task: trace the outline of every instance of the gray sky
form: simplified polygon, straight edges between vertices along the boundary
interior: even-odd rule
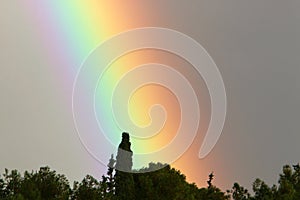
[[[224,79],[228,101],[228,109],[226,122],[222,136],[211,154],[203,162],[208,162],[207,170],[212,169],[217,174],[216,184],[225,189],[230,188],[235,180],[251,189],[250,185],[257,176],[270,183],[276,183],[283,164],[294,164],[299,161],[300,121],[300,8],[300,0],[254,0],[250,1],[240,0],[178,1],[163,1],[154,5],[144,1],[126,6],[133,10],[138,10],[154,20],[146,21],[140,26],[158,26],[175,29],[192,37],[204,46],[216,63]],[[70,180],[80,180],[87,172],[99,177],[105,169],[97,170],[91,166],[81,164],[95,162],[83,148],[75,132],[70,105],[72,87],[62,87],[45,53],[32,30],[32,23],[24,10],[26,8],[15,1],[1,1],[0,6],[0,167],[1,172],[4,168],[24,170],[36,169],[42,165],[49,165],[54,169],[67,175]],[[205,185],[205,177],[199,181],[192,177],[188,179]],[[164,16],[160,21],[154,18],[158,16]]]

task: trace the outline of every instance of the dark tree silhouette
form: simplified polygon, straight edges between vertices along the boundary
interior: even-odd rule
[[[59,200],[68,200],[71,193],[71,189],[70,189],[68,181],[64,175],[57,174],[48,167],[41,167],[39,171],[30,173],[25,171],[23,178],[17,170],[13,170],[10,172],[7,170],[5,170],[4,179],[2,183],[1,199],[6,200],[13,200],[17,199],[22,200],[54,200],[52,199]]]
[[[213,172],[209,174],[209,180],[207,182],[208,184],[208,188],[211,188],[212,187],[212,183],[214,176]]]
[[[26,170],[22,176],[17,170],[8,171],[6,168],[3,176],[0,176],[0,200],[136,200],[229,200],[230,196],[234,200],[300,200],[300,164],[291,166],[285,165],[279,177],[278,184],[270,187],[262,180],[256,179],[253,183],[253,195],[250,195],[247,189],[235,182],[231,190],[227,190],[227,194],[223,192],[212,183],[215,177],[213,173],[209,174],[207,182],[208,186],[203,188],[199,188],[193,183],[188,183],[185,176],[180,171],[173,168],[169,164],[153,163],[149,163],[149,166],[138,170],[132,170],[132,153],[129,133],[122,133],[122,139],[117,154],[116,161],[112,155],[109,161],[107,174],[102,176],[101,182],[89,175],[87,175],[80,183],[75,181],[72,190],[68,181],[64,175],[59,174],[47,167],[42,167],[37,171],[27,172]]]
[[[118,151],[116,159],[116,163],[115,170],[116,168],[115,181],[115,194],[118,200],[125,200],[130,199],[134,200],[135,198],[134,183],[132,172],[131,174],[132,168],[132,154],[130,139],[129,134],[123,131],[122,136],[122,140],[120,144],[119,145]]]
[[[73,187],[73,191],[72,200],[87,200],[85,199],[93,200],[97,200],[101,198],[101,189],[100,184],[96,179],[89,175],[87,175],[82,181],[81,183],[75,182]]]
[[[234,184],[231,191],[232,194],[232,198],[235,200],[248,200],[250,198],[250,194],[249,194],[248,190],[241,186],[237,183],[234,183]]]

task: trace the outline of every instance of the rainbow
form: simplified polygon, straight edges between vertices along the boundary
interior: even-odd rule
[[[48,53],[49,58],[49,62],[51,62],[61,84],[65,90],[70,90],[76,76],[83,62],[97,46],[108,39],[112,36],[124,31],[149,25],[155,20],[143,16],[142,11],[133,10],[127,5],[118,1],[106,2],[97,0],[81,1],[67,1],[54,0],[52,1],[43,1],[24,4],[28,9],[33,21],[42,41],[43,47]],[[133,122],[144,128],[151,123],[152,118],[148,115],[149,107],[158,103],[164,105],[165,112],[168,113],[168,118],[159,133],[147,140],[140,139],[132,137],[132,150],[141,154],[154,151],[169,143],[178,128],[181,118],[180,106],[178,100],[172,91],[158,85],[152,85],[140,87],[132,96],[128,104],[128,108],[129,114]],[[109,104],[109,99],[100,99],[107,94],[110,94],[113,88],[123,75],[137,67],[146,63],[158,63],[172,66],[176,69],[180,69],[181,65],[190,65],[187,62],[167,52],[150,49],[146,49],[142,51],[134,51],[117,59],[111,64],[110,69],[106,73],[106,77],[102,82],[106,87],[104,93],[95,97],[96,101],[104,101],[96,105],[96,113],[99,120],[104,120],[110,111],[106,105]],[[198,134],[192,147],[178,160],[173,164],[178,168],[191,177],[199,177],[199,164],[204,170],[204,163],[197,160],[197,156],[203,135]],[[108,121],[106,125],[111,129],[107,136],[111,142],[116,145],[120,142],[121,128]],[[200,124],[199,133],[206,131],[208,118],[206,116]],[[65,96],[67,107],[70,103],[70,95]],[[182,71],[187,77],[193,72],[187,71]],[[204,172],[200,174],[205,179],[207,172],[203,170]],[[192,181],[203,184],[201,181],[191,178]],[[204,116],[209,113],[209,109],[204,111]],[[119,47],[112,47],[112,51]],[[89,140],[94,140],[93,135]],[[131,133],[134,135],[142,133]],[[206,90],[201,87],[200,90]],[[115,152],[106,152],[109,154]]]

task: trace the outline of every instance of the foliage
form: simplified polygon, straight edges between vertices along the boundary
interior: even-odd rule
[[[82,181],[81,183],[75,182],[73,188],[73,192],[72,199],[81,200],[87,200],[85,199],[94,200],[99,199],[100,196],[101,198],[101,184],[96,179],[89,175],[87,175]]]
[[[231,191],[230,191],[232,194],[232,198],[235,200],[245,200],[249,199],[250,195],[248,192],[248,190],[241,186],[237,183],[234,183],[234,184]]]
[[[213,185],[214,173],[210,174],[207,182],[208,186],[205,188],[199,188],[193,183],[188,183],[185,176],[180,171],[173,168],[169,165],[158,163],[150,163],[148,167],[133,171],[130,175],[132,176],[133,188],[131,197],[127,191],[121,198],[116,193],[116,179],[114,165],[115,162],[112,155],[108,167],[107,175],[102,177],[103,178],[99,181],[88,174],[80,183],[75,181],[71,189],[69,183],[65,176],[57,173],[48,167],[42,167],[37,171],[27,172],[26,170],[22,176],[17,170],[8,171],[6,168],[4,174],[0,178],[0,200],[65,200],[69,199],[74,200],[109,200],[130,199],[147,200],[145,199],[158,200],[227,200],[231,198],[234,200],[300,200],[300,168],[299,164],[292,166],[287,165],[283,167],[282,173],[279,176],[278,185],[274,185],[270,187],[263,181],[257,178],[252,184],[253,194],[251,196],[247,189],[241,186],[237,183],[234,183],[232,189],[228,190],[226,194]],[[118,183],[126,185],[128,183],[123,176],[123,181]]]
[[[116,162],[115,187],[115,196],[116,196],[118,200],[125,200],[129,199],[134,200],[135,196],[135,192],[133,176],[131,172],[132,168],[132,154],[131,145],[128,133],[123,132],[122,135],[122,140],[120,144],[118,149],[118,153],[116,158]]]
[[[34,199],[39,200],[54,200],[52,199],[59,200],[68,200],[71,190],[69,186],[68,181],[64,175],[56,174],[56,171],[51,171],[49,167],[41,167],[38,172],[34,172],[28,173],[30,172],[25,171],[24,176],[21,176],[17,170],[13,170],[10,172],[6,169],[3,175],[4,179],[0,181],[1,183],[1,189],[0,193],[2,199],[26,199],[30,200]]]
[[[184,174],[167,164],[155,163],[149,163],[148,167],[137,170],[132,170],[132,155],[131,146],[128,133],[123,133],[116,160],[115,160],[113,154],[109,161],[107,174],[102,176],[102,180],[98,180],[88,174],[81,182],[74,182],[72,189],[67,179],[64,175],[58,174],[47,166],[31,172],[25,171],[23,175],[16,170],[9,171],[6,168],[3,176],[0,176],[0,200],[101,200],[181,200],[229,200],[230,198],[234,200],[300,200],[300,165],[298,164],[293,166],[285,165],[279,177],[278,184],[270,187],[263,181],[257,178],[252,184],[253,194],[251,196],[247,189],[235,182],[231,190],[227,190],[227,194],[214,185],[213,181],[215,177],[213,173],[209,174],[207,182],[208,186],[203,188],[199,188],[193,183],[188,183]]]

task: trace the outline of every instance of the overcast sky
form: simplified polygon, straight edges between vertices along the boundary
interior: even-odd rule
[[[126,6],[151,18],[163,16],[162,20],[141,22],[140,26],[157,26],[171,28],[182,32],[192,37],[204,46],[216,63],[224,79],[228,100],[227,117],[223,133],[212,153],[207,159],[211,164],[216,158],[212,155],[222,155],[222,165],[211,166],[218,176],[226,181],[217,182],[224,189],[230,188],[235,180],[248,187],[256,176],[275,184],[283,165],[299,163],[300,158],[300,77],[300,0],[236,0],[174,1],[168,0],[153,5],[144,0]],[[25,8],[14,1],[0,1],[0,148],[0,170],[16,168],[20,170],[30,170],[46,164],[65,174],[72,180],[79,180],[88,173],[98,176],[105,172],[97,171],[91,166],[82,165],[82,163],[93,163],[92,159],[83,148],[75,132],[70,105],[71,86],[63,91],[51,64],[47,61],[45,53],[32,30],[32,24]],[[228,169],[228,174],[224,174],[224,167]]]

